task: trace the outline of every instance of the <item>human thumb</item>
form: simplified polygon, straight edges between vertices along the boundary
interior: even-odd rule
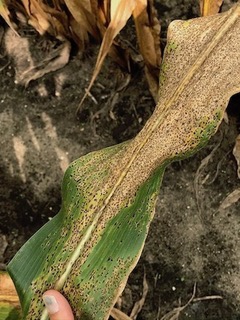
[[[74,317],[70,306],[68,302],[64,296],[59,292],[55,290],[47,290],[43,295],[43,300],[49,315],[50,319],[51,320],[74,320]]]

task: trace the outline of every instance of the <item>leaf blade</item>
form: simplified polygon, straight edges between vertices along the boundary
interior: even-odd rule
[[[179,22],[172,24],[162,68],[165,78],[161,83],[161,94],[159,103],[153,115],[144,128],[136,138],[124,144],[88,155],[75,162],[68,172],[66,178],[71,176],[70,183],[65,178],[63,203],[64,217],[59,246],[63,248],[61,253],[47,261],[45,268],[41,270],[41,276],[35,278],[31,285],[31,290],[35,292],[27,319],[35,319],[36,312],[40,312],[39,298],[48,285],[54,285],[68,265],[76,247],[85,238],[85,241],[68,279],[63,286],[63,290],[69,297],[76,313],[88,305],[84,316],[87,320],[92,318],[91,298],[96,290],[104,289],[102,283],[91,281],[88,265],[92,272],[96,269],[90,265],[93,260],[92,253],[97,246],[96,254],[105,246],[108,235],[113,239],[111,231],[117,218],[118,223],[129,219],[122,219],[124,210],[128,208],[134,215],[134,205],[136,198],[139,199],[139,192],[149,184],[150,189],[153,183],[150,179],[155,179],[159,182],[160,173],[155,177],[157,167],[161,172],[170,161],[191,155],[204,145],[215,132],[220,123],[230,95],[240,89],[240,63],[238,55],[240,44],[239,26],[240,22],[240,4],[228,13],[217,16],[198,19],[185,22]],[[138,206],[142,206],[142,213],[148,218],[140,220],[141,242],[144,242],[149,223],[152,217],[155,192],[149,192],[148,199],[151,207],[146,209],[147,200],[143,194],[140,198],[144,200],[144,205],[138,200]],[[110,273],[110,279],[115,272],[120,278],[118,285],[123,284],[132,267],[137,260],[136,251],[140,252],[140,244],[137,242],[129,265],[125,252],[124,259],[124,273],[117,269],[116,258],[114,268]],[[110,309],[118,293],[113,283],[111,305],[108,293],[104,291],[102,298],[107,300]],[[110,310],[98,300],[98,306],[101,317],[105,313],[104,320],[108,315]],[[85,290],[85,296],[79,300],[78,284]],[[94,280],[104,277],[104,268],[100,268]],[[86,237],[92,223],[95,224],[90,237]],[[55,253],[59,247],[55,245],[49,254]],[[189,52],[189,33],[193,44]],[[223,66],[222,61],[222,54],[228,57]],[[102,257],[98,256],[94,263],[98,264]],[[176,70],[176,65],[183,65],[183,69]],[[123,230],[129,227],[125,222]],[[128,243],[130,233],[128,229],[127,234]],[[209,73],[217,76],[213,76],[209,80]],[[68,239],[62,244],[64,236]],[[85,271],[86,281],[82,277]],[[226,90],[221,90],[223,83]],[[72,288],[77,290],[72,295]],[[113,245],[111,252],[115,253]],[[62,268],[61,274],[57,271]],[[223,36],[226,41],[222,42]]]
[[[152,179],[145,184],[131,201],[112,218],[107,219],[103,234],[93,241],[90,252],[86,251],[81,253],[84,258],[76,260],[66,283],[63,284],[63,291],[68,296],[77,318],[86,319],[91,319],[96,318],[100,319],[107,318],[112,306],[123,288],[129,272],[135,265],[137,261],[147,234],[146,230],[153,216],[154,205],[164,169],[162,167]],[[9,271],[15,282],[19,294],[21,298],[21,303],[23,307],[24,319],[32,319],[40,318],[43,307],[40,303],[40,298],[42,294],[47,288],[45,282],[50,283],[54,283],[59,276],[58,270],[63,271],[56,265],[60,266],[64,258],[66,240],[51,241],[47,248],[52,248],[52,251],[40,253],[35,249],[41,247],[46,249],[46,244],[43,240],[50,235],[55,228],[54,223],[58,222],[64,224],[63,217],[68,209],[73,213],[74,209],[65,197],[63,200],[63,209],[65,212],[61,212],[44,227],[30,240],[9,265]],[[30,265],[39,265],[38,259],[44,259],[45,267],[43,264],[36,269],[32,267],[32,274],[26,273],[20,284],[17,280],[19,267],[24,265],[27,271]],[[59,263],[56,263],[57,255],[51,257],[57,248],[62,250]],[[26,260],[29,254],[27,246],[30,250],[33,246],[35,251],[30,260]],[[30,314],[28,314],[29,300],[30,294],[35,297],[32,301]],[[51,264],[51,260],[55,260],[54,266],[48,273],[47,270]],[[73,173],[67,173],[67,184],[72,184],[68,179]],[[96,303],[102,304],[100,308],[95,308]],[[93,289],[89,298],[89,287]],[[61,225],[61,235],[65,225]],[[145,219],[140,219],[142,213]],[[32,283],[29,287],[29,278]],[[118,238],[118,244],[114,239]],[[128,222],[132,219],[132,223]],[[91,157],[88,156],[91,162]],[[70,205],[71,208],[66,207]]]

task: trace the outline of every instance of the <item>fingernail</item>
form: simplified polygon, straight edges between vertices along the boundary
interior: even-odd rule
[[[43,300],[49,314],[54,314],[58,312],[59,311],[59,307],[57,302],[54,296],[46,295],[44,295],[43,298]]]

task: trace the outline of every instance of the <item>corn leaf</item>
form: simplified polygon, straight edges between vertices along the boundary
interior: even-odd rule
[[[223,2],[223,0],[200,0],[200,11],[202,16],[206,16],[216,14],[218,13]]]
[[[238,135],[236,139],[235,144],[233,151],[233,154],[236,160],[237,164],[237,173],[239,180],[240,178],[240,135]]]
[[[54,6],[52,7],[42,1],[36,0],[21,0],[21,6],[19,1],[19,3],[13,3],[17,12],[19,9],[24,12],[24,14],[28,16],[28,23],[34,27],[41,35],[45,34],[47,32],[52,35],[61,39],[65,38],[70,36],[69,24],[69,20],[67,14],[62,10],[61,10],[59,1],[54,1],[53,4]]]
[[[104,34],[104,35],[99,52],[96,63],[91,80],[85,94],[82,99],[78,109],[77,114],[82,104],[89,92],[91,88],[99,73],[105,58],[107,55],[113,43],[113,40],[125,25],[132,14],[136,4],[136,0],[119,0],[117,1],[111,1],[111,20]]]
[[[0,319],[3,320],[17,320],[21,319],[21,313],[19,309],[15,307],[8,303],[0,302]]]
[[[143,57],[145,64],[145,71],[146,75],[149,85],[150,91],[156,102],[158,98],[159,80],[158,82],[161,59],[160,40],[160,31],[161,29],[159,21],[157,18],[156,11],[151,0],[136,0],[136,6],[133,11],[133,16],[135,23],[136,30],[140,51]]]
[[[240,188],[233,190],[228,196],[227,194],[227,196],[222,202],[219,208],[219,210],[224,210],[228,208],[239,201],[240,199]]]
[[[77,320],[107,319],[116,300],[123,289],[129,275],[139,259],[154,211],[154,205],[166,165],[172,161],[191,155],[204,145],[216,131],[223,117],[229,97],[240,90],[240,61],[239,57],[240,43],[240,3],[227,13],[185,21],[175,21],[170,25],[168,33],[168,42],[164,55],[160,77],[160,98],[155,111],[141,132],[131,141],[86,155],[75,161],[69,168],[64,177],[62,193],[63,197],[61,211],[24,245],[9,265],[9,270],[18,291],[25,319],[48,319],[41,300],[42,293],[51,287],[59,290],[69,299]]]
[[[74,23],[73,22],[75,34],[77,32],[80,42],[78,40],[78,44],[80,44],[80,48],[83,47],[84,42],[85,43],[89,41],[88,36],[90,34],[96,38],[98,38],[99,34],[96,23],[96,18],[92,11],[90,4],[90,2],[85,0],[84,1],[72,0],[64,0],[65,3],[72,15],[74,19],[72,20],[76,22],[76,24]]]
[[[21,318],[21,313],[18,296],[13,284],[12,280],[6,272],[1,272],[0,275],[0,319],[3,320],[17,320]]]
[[[41,6],[41,2],[40,2],[36,0],[31,0],[30,2],[27,0],[21,0],[24,7],[29,17],[29,24],[31,24],[41,35],[45,33],[50,27],[49,17],[47,13],[43,10]]]
[[[10,303],[14,306],[18,306],[19,304],[19,300],[13,283],[11,279],[7,273],[5,272],[0,272],[0,301],[3,301],[7,303]]]
[[[5,0],[0,0],[0,14],[12,30],[17,34],[15,25],[14,24],[11,20],[10,17],[10,13],[9,11]]]

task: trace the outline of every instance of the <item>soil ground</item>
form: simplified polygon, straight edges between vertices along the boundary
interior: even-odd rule
[[[141,64],[132,74],[130,84],[116,96],[116,91],[128,76],[108,58],[92,90],[92,94],[96,100],[88,98],[79,117],[75,113],[81,97],[90,79],[98,48],[97,44],[91,44],[82,56],[72,54],[69,64],[63,69],[32,82],[27,88],[14,84],[14,62],[9,60],[1,47],[2,55],[0,77],[0,132],[1,136],[0,171],[0,266],[2,270],[23,243],[59,210],[61,203],[60,187],[64,171],[70,162],[88,152],[121,142],[135,136],[140,130],[153,111],[155,104],[149,92]],[[179,316],[180,320],[190,319],[197,320],[240,320],[240,250],[239,246],[240,226],[240,205],[239,201],[225,208],[221,205],[228,195],[239,188],[239,180],[237,176],[237,165],[232,153],[235,140],[240,131],[239,96],[235,95],[231,100],[228,110],[229,124],[223,122],[218,132],[211,140],[208,145],[192,158],[170,165],[166,171],[161,189],[154,219],[152,223],[143,253],[137,266],[130,277],[122,299],[122,309],[129,314],[134,304],[142,296],[144,273],[149,287],[146,300],[137,319],[142,320],[160,319],[168,312],[188,302],[192,295],[196,283],[196,298],[208,297],[204,300],[196,300],[183,310]],[[163,26],[162,38],[166,37],[166,25],[173,19],[185,19],[197,16],[198,12],[197,1],[179,1],[162,1],[156,3]],[[60,79],[65,78],[60,97],[55,95],[56,86],[55,75]],[[28,38],[39,40],[39,36],[32,31]],[[130,25],[128,36],[135,38],[134,32]],[[40,92],[47,92],[46,96],[41,96]],[[231,3],[226,1],[225,6]],[[169,317],[165,319],[178,319]]]

